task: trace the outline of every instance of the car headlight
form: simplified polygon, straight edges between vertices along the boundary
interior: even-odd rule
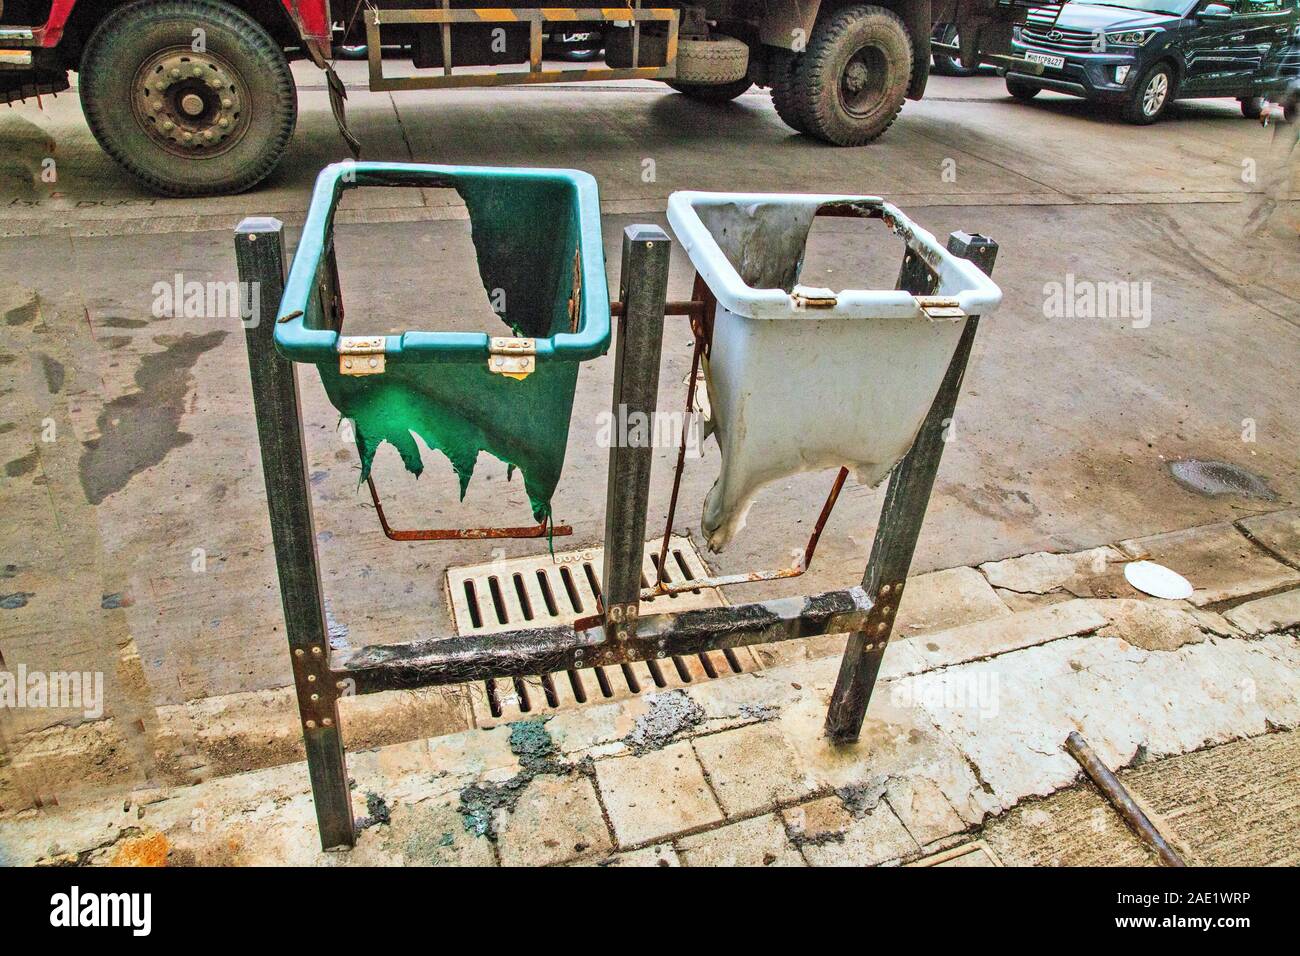
[[[1152,38],[1161,31],[1157,29],[1145,29],[1141,30],[1134,30],[1104,33],[1104,38],[1106,46],[1126,46],[1139,47],[1144,45]]]

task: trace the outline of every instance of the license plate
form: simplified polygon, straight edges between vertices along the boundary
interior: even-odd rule
[[[1063,69],[1065,62],[1064,57],[1034,52],[1026,52],[1023,58],[1029,61],[1039,63],[1046,67],[1057,69]]]

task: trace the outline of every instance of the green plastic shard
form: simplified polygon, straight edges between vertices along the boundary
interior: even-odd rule
[[[344,417],[352,419],[362,464],[362,480],[368,477],[377,448],[386,440],[398,450],[407,470],[418,477],[425,467],[413,435],[418,435],[429,447],[445,453],[459,479],[460,497],[464,497],[481,450],[521,470],[536,521],[546,520],[551,514],[550,502],[562,470],[578,369],[577,363],[554,361],[539,365],[536,371],[521,381],[488,372],[486,365],[444,364],[391,366],[383,375],[359,377],[341,376],[336,363],[321,363],[320,370],[329,399]]]
[[[594,181],[586,174],[570,171],[444,167],[367,163],[327,168],[321,175],[282,301],[275,341],[283,354],[318,365],[329,400],[354,425],[364,481],[383,442],[393,444],[409,472],[419,477],[426,467],[416,437],[451,461],[462,500],[482,451],[520,470],[536,521],[551,517],[551,500],[562,471],[580,361],[602,354],[609,344],[609,319]],[[500,327],[474,332],[410,332],[384,338],[385,371],[357,377],[340,373],[337,336],[318,294],[325,251],[332,246],[333,213],[341,190],[354,185],[431,185],[454,187],[466,202],[481,281],[489,301],[499,308]],[[489,336],[535,339],[535,369],[521,380],[489,371]]]

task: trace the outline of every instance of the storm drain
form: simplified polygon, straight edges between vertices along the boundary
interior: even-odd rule
[[[526,628],[562,625],[598,613],[604,548],[530,556],[447,570],[447,589],[454,625],[459,635],[491,634]],[[748,648],[741,648],[540,675],[534,677],[491,679],[474,690],[479,711],[504,720],[590,702],[615,700],[650,690],[673,688],[758,669]],[[665,564],[668,583],[678,585],[706,578],[709,572],[688,537],[673,536]],[[658,597],[642,601],[642,614],[664,610],[680,611],[725,605],[725,601],[716,588],[704,588]],[[655,579],[660,539],[645,544],[641,584],[648,588]]]

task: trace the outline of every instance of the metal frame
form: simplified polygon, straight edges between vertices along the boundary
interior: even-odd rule
[[[490,8],[448,9],[445,0],[443,9],[367,9],[365,13],[370,89],[377,91],[400,91],[618,79],[670,79],[675,78],[680,11],[667,8],[640,9],[638,0],[636,8]],[[542,25],[549,23],[570,23],[576,21],[633,22],[632,67],[553,70],[542,70]],[[454,24],[508,24],[528,22],[530,30],[528,70],[454,74],[451,62],[451,29]],[[440,24],[442,33],[443,72],[441,76],[388,77],[384,76],[380,30],[382,25]],[[666,22],[668,29],[665,66],[660,67],[638,67],[641,24],[645,22]]]
[[[601,614],[569,625],[482,635],[433,637],[404,644],[367,646],[331,652],[328,644],[294,367],[274,349],[273,323],[261,323],[246,334],[264,476],[295,683],[322,845],[326,849],[353,845],[355,833],[337,705],[341,692],[367,693],[533,675],[838,633],[851,634],[825,721],[830,739],[851,742],[860,731],[912,558],[978,323],[969,317],[945,377],[913,445],[891,474],[863,584],[814,596],[792,597],[739,605],[640,615],[640,585],[652,448],[615,446],[610,449]],[[624,231],[616,349],[613,405],[652,414],[656,405],[671,240],[658,226],[638,225]],[[263,315],[276,315],[284,280],[283,226],[276,219],[245,219],[235,233],[240,282],[258,283]],[[897,285],[919,296],[933,294],[937,278],[923,257],[907,252]],[[990,272],[998,245],[984,237],[953,233],[947,248]],[[695,302],[671,304],[695,316]]]

